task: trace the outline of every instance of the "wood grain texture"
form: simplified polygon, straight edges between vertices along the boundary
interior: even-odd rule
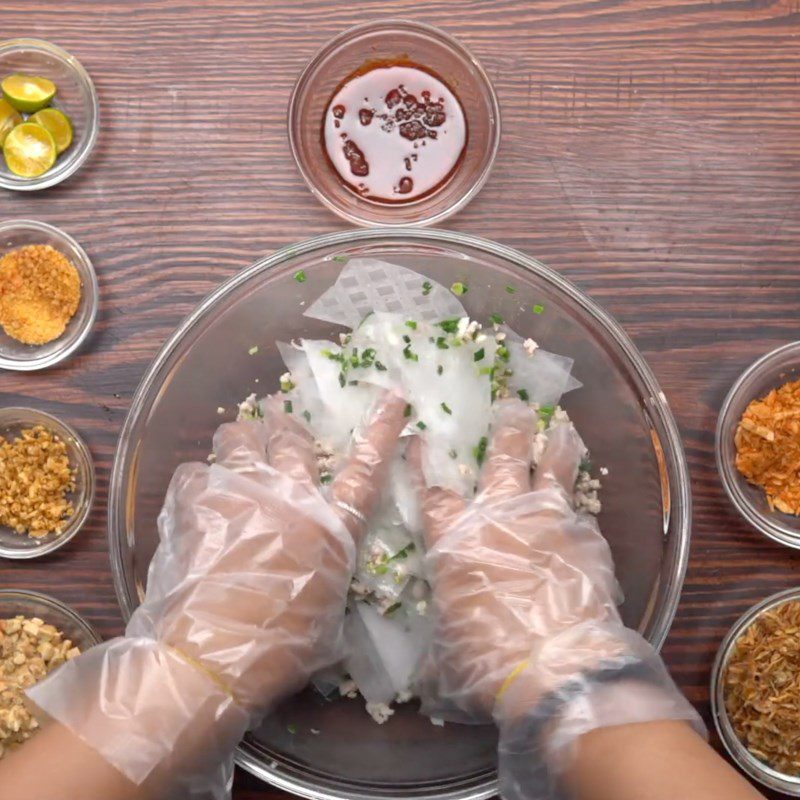
[[[107,560],[105,510],[110,465],[117,435],[138,380],[171,329],[208,291],[254,259],[282,245],[345,226],[316,202],[296,173],[285,136],[285,110],[293,81],[318,46],[351,24],[373,18],[402,15],[442,26],[474,50],[495,83],[503,113],[503,138],[494,174],[478,198],[446,226],[491,238],[535,255],[576,282],[616,315],[648,358],[675,410],[685,441],[696,503],[691,563],[679,614],[664,653],[678,682],[707,716],[709,667],[724,631],[746,607],[768,594],[799,582],[800,556],[763,539],[736,516],[723,494],[713,461],[713,430],[720,403],[735,377],[758,355],[797,336],[800,279],[796,263],[800,234],[800,69],[797,56],[800,6],[795,0],[434,0],[360,0],[356,3],[249,0],[60,0],[4,0],[0,6],[2,37],[33,35],[54,41],[76,55],[94,78],[102,104],[102,134],[91,162],[67,183],[42,193],[0,195],[0,218],[35,217],[64,228],[85,246],[99,271],[103,307],[94,335],[81,354],[60,368],[34,375],[0,374],[0,404],[32,404],[69,420],[85,433],[98,464],[98,499],[88,527],[67,549],[41,561],[0,564],[0,586],[41,588],[72,603],[108,638],[122,629]],[[280,794],[241,774],[234,795],[240,800],[275,797]]]

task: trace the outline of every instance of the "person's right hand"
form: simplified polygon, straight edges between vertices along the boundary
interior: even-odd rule
[[[475,720],[492,716],[498,696],[516,679],[546,643],[555,642],[560,634],[588,622],[619,624],[616,605],[620,599],[610,551],[592,516],[576,513],[571,500],[584,448],[571,423],[557,426],[550,434],[549,443],[535,474],[531,479],[531,457],[537,417],[523,402],[514,400],[501,403],[476,498],[471,502],[449,490],[434,486],[424,488],[422,502],[428,566],[434,591],[436,622],[430,669],[426,670],[425,702],[450,717],[461,718],[456,709]],[[545,675],[533,685],[527,680],[530,705],[550,687]],[[587,667],[597,659],[591,654],[585,654]],[[413,449],[411,459],[420,459]],[[562,658],[574,661],[568,652]]]
[[[564,771],[576,740],[596,728],[667,719],[689,720],[702,732],[700,718],[673,684],[656,652],[639,634],[624,627],[616,607],[621,598],[610,550],[594,517],[573,508],[575,482],[585,449],[571,422],[558,425],[548,433],[548,445],[532,478],[530,469],[537,417],[524,403],[514,400],[499,405],[488,455],[475,499],[470,502],[447,489],[422,485],[422,506],[427,550],[426,565],[434,596],[434,634],[429,656],[420,676],[423,712],[454,721],[486,722],[493,718],[500,727],[499,768],[501,795],[508,800],[541,800],[551,796],[554,775]],[[412,443],[410,457],[422,477],[422,444]]]

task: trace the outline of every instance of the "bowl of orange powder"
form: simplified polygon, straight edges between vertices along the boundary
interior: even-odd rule
[[[64,360],[78,349],[88,337],[97,313],[99,292],[97,278],[92,264],[86,253],[74,239],[62,231],[45,223],[29,220],[12,220],[0,224],[0,369],[31,371],[50,367]]]
[[[716,434],[716,458],[723,485],[733,504],[746,520],[765,535],[780,543],[800,550],[800,340],[782,346],[766,354],[749,367],[734,384],[724,402],[719,417]]]

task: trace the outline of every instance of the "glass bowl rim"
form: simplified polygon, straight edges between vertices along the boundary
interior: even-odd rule
[[[424,227],[438,224],[461,210],[476,197],[487,181],[493,168],[500,145],[502,123],[499,102],[493,84],[479,60],[463,43],[445,31],[435,26],[413,20],[392,17],[360,23],[337,34],[319,47],[308,61],[293,86],[289,100],[287,116],[287,128],[290,147],[295,164],[304,182],[317,200],[326,208],[349,223],[364,227],[401,229],[411,227]],[[296,130],[300,117],[297,107],[297,102],[301,91],[315,75],[323,60],[353,37],[373,31],[394,30],[399,28],[418,32],[441,39],[443,44],[474,68],[486,91],[492,109],[490,118],[491,138],[484,167],[468,190],[456,198],[445,208],[413,222],[405,221],[393,222],[389,218],[378,222],[365,218],[351,206],[340,205],[319,188],[314,177],[301,158]],[[421,205],[437,197],[436,192],[428,198],[422,198]]]
[[[71,236],[59,228],[41,221],[30,219],[14,219],[0,222],[0,237],[10,231],[30,228],[49,235],[66,243],[77,253],[88,276],[91,296],[88,316],[82,326],[76,332],[72,341],[68,345],[48,356],[35,356],[23,361],[6,359],[0,354],[0,371],[5,370],[21,372],[31,372],[49,368],[65,360],[81,347],[89,335],[94,325],[99,307],[99,283],[93,263],[81,245]]]
[[[795,797],[800,797],[800,776],[792,777],[773,769],[759,760],[749,752],[736,735],[725,708],[723,682],[728,660],[732,650],[739,638],[762,613],[793,599],[800,599],[800,587],[793,587],[773,594],[747,609],[734,623],[724,637],[717,652],[711,673],[710,686],[711,711],[716,730],[729,756],[746,774],[766,787],[780,791]]]
[[[795,531],[780,522],[778,516],[770,517],[759,511],[740,488],[740,480],[744,480],[739,474],[735,467],[724,455],[723,430],[730,421],[733,407],[741,397],[746,383],[754,377],[768,374],[773,369],[773,362],[788,354],[796,355],[800,364],[800,340],[786,343],[768,352],[757,359],[740,374],[727,394],[720,409],[715,434],[715,458],[722,485],[730,501],[739,514],[759,532],[774,541],[793,549],[800,549],[800,531]]]
[[[51,414],[31,407],[21,406],[1,406],[0,411],[0,425],[6,414],[14,413],[32,419],[31,424],[41,424],[47,426],[62,438],[64,431],[74,444],[79,459],[85,468],[87,475],[86,500],[76,511],[75,515],[71,518],[69,527],[65,533],[58,536],[46,544],[36,547],[17,550],[17,549],[0,546],[0,558],[15,560],[31,560],[55,552],[73,539],[84,526],[94,505],[96,486],[96,476],[91,453],[84,439],[73,426]]]
[[[61,171],[53,169],[38,177],[21,182],[12,181],[0,174],[0,188],[16,191],[37,191],[57,185],[75,174],[86,162],[95,146],[100,131],[100,116],[99,101],[95,86],[88,72],[77,58],[61,47],[45,40],[33,37],[19,37],[0,41],[0,55],[19,49],[37,50],[48,54],[67,64],[77,78],[79,84],[86,90],[90,100],[92,122],[87,133],[86,141],[69,166]]]
[[[561,275],[535,259],[515,249],[475,236],[454,231],[414,227],[381,227],[357,229],[325,234],[280,249],[256,261],[228,279],[199,303],[175,330],[149,365],[135,393],[119,437],[110,476],[107,535],[115,590],[123,617],[129,620],[136,603],[125,582],[123,544],[129,539],[125,523],[126,505],[123,501],[126,486],[125,465],[137,448],[132,436],[146,398],[157,387],[162,367],[168,363],[186,335],[219,300],[258,274],[265,273],[291,259],[328,247],[366,244],[386,238],[425,245],[466,246],[508,261],[517,267],[547,280],[598,321],[629,360],[636,375],[646,388],[645,403],[648,414],[657,418],[664,433],[663,450],[670,478],[671,508],[676,527],[675,568],[665,589],[665,603],[659,619],[654,622],[650,641],[658,650],[663,645],[675,616],[687,567],[691,534],[691,495],[688,469],[678,428],[666,398],[649,366],[623,328],[590,297]],[[312,780],[304,781],[281,773],[279,769],[267,767],[240,745],[236,752],[236,762],[250,773],[281,789],[315,800],[376,800],[385,796],[379,792],[361,793],[348,789],[319,788]],[[496,775],[470,786],[429,794],[430,800],[484,800],[498,794]]]
[[[37,602],[52,608],[70,618],[82,631],[94,646],[101,644],[103,640],[89,621],[68,604],[52,596],[38,591],[26,589],[0,588],[0,601],[16,598]]]

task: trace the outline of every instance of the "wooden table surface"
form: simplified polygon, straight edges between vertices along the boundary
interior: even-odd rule
[[[284,114],[293,81],[318,46],[348,26],[376,17],[405,16],[441,26],[461,39],[481,59],[494,83],[502,107],[503,139],[494,172],[478,198],[446,227],[485,236],[535,255],[576,282],[617,317],[649,360],[679,420],[691,472],[695,506],[691,563],[679,612],[664,653],[676,679],[707,717],[709,668],[720,639],[737,616],[753,602],[799,581],[800,555],[763,539],[735,514],[722,491],[713,460],[713,429],[722,399],[735,377],[761,353],[796,337],[800,291],[796,255],[800,240],[800,4],[794,0],[433,0],[362,0],[345,3],[286,0],[59,0],[3,0],[0,17],[2,37],[35,36],[58,43],[80,59],[95,81],[101,104],[102,130],[94,156],[80,173],[53,190],[0,195],[0,218],[31,217],[62,227],[81,242],[97,266],[102,294],[101,312],[92,341],[66,365],[39,374],[0,374],[0,404],[29,404],[57,414],[84,431],[98,465],[98,499],[88,527],[71,545],[47,559],[0,563],[0,586],[41,589],[72,603],[108,638],[122,629],[107,558],[105,513],[109,474],[116,438],[139,378],[171,330],[208,291],[261,255],[303,238],[346,227],[316,202],[298,176],[288,147]],[[238,776],[235,797],[252,800],[278,795],[247,775]]]

